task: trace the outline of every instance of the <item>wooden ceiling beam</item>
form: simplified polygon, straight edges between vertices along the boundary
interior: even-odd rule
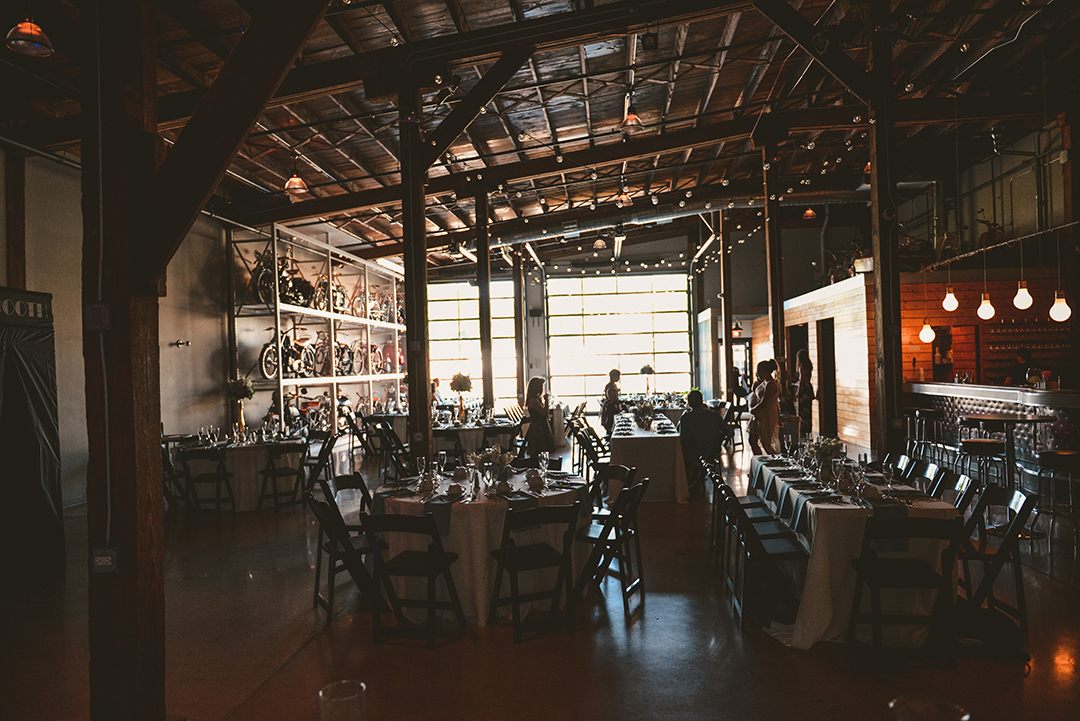
[[[325,0],[265,0],[246,33],[245,32],[157,172],[154,225],[138,269],[148,280],[160,277],[200,212],[211,196],[269,99],[273,96],[326,9]]]

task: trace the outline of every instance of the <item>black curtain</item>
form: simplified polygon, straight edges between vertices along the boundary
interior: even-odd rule
[[[16,562],[36,563],[62,560],[65,553],[61,484],[56,369],[50,295],[0,287],[0,470],[0,538],[9,558]]]

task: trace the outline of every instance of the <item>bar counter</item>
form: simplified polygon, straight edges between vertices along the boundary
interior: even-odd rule
[[[1080,390],[1031,390],[1025,388],[948,383],[906,383],[904,387],[905,395],[905,407],[932,408],[943,410],[946,416],[944,426],[947,443],[957,444],[957,418],[965,415],[1003,413],[1051,415],[1057,420],[1052,423],[1018,425],[1015,434],[1017,460],[1029,463],[1037,462],[1037,450],[1054,449],[1080,449]]]

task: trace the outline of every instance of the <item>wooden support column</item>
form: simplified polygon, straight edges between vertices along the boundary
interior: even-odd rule
[[[521,254],[515,252],[512,256],[512,271],[514,302],[514,325],[516,356],[516,391],[519,403],[524,405],[526,388],[526,376],[527,350],[525,344],[525,301],[524,272]]]
[[[773,357],[783,364],[786,354],[783,301],[782,243],[780,225],[780,205],[778,201],[780,190],[778,158],[774,141],[770,133],[762,147],[762,157],[764,181],[764,224],[766,235],[767,290],[769,304],[770,336],[772,347]]]
[[[84,354],[88,440],[87,495],[88,547],[116,549],[116,573],[90,573],[88,595],[89,657],[89,718],[95,721],[141,721],[165,719],[165,643],[163,561],[163,513],[161,488],[158,300],[155,287],[141,279],[135,259],[141,257],[153,205],[157,98],[154,4],[136,0],[92,0],[80,5],[84,56],[82,169]]]
[[[7,286],[15,289],[26,290],[26,257],[25,158],[9,151],[5,156],[5,184],[7,279]]]
[[[485,409],[494,409],[491,312],[490,245],[488,196],[486,190],[479,190],[475,197],[476,246],[477,268],[477,278],[479,301],[479,326],[482,368],[483,405]]]
[[[894,201],[895,189],[889,160],[895,155],[892,73],[892,33],[888,30],[890,7],[889,0],[871,0],[870,7],[872,74],[872,96],[869,111],[870,126],[872,243],[874,262],[874,316],[876,363],[876,417],[875,450],[878,457],[902,451],[904,443],[902,419],[902,367],[899,268],[899,229]]]
[[[720,248],[719,263],[721,306],[721,314],[723,353],[721,364],[721,381],[725,400],[731,402],[735,401],[730,372],[733,365],[732,329],[733,323],[733,297],[732,264],[728,252],[730,243],[722,212],[713,213],[714,221],[714,228]]]
[[[1062,165],[1064,223],[1080,222],[1080,178],[1077,178],[1078,162],[1077,154],[1080,150],[1076,142],[1080,135],[1076,127],[1080,122],[1080,103],[1073,99],[1069,107],[1059,118],[1066,160]],[[1073,331],[1072,356],[1074,363],[1080,363],[1080,322],[1076,316],[1080,308],[1077,290],[1080,286],[1077,281],[1078,253],[1080,249],[1080,226],[1071,226],[1060,233],[1056,240],[1061,245],[1061,264],[1062,289],[1065,293],[1073,313],[1070,323]]]
[[[409,410],[408,429],[410,448],[414,456],[432,457],[430,366],[428,340],[427,251],[426,245],[425,186],[428,168],[419,157],[423,151],[420,129],[420,96],[415,86],[400,89],[399,98],[400,140],[400,161],[402,180],[402,216],[404,248],[406,319],[406,355],[409,380],[408,389]]]

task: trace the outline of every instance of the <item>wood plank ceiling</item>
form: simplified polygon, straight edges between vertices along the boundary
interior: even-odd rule
[[[682,199],[760,193],[762,167],[749,135],[768,115],[780,128],[781,175],[791,197],[846,197],[861,184],[868,156],[865,107],[749,2],[716,1],[691,14],[677,1],[654,22],[633,21],[635,3],[626,3],[628,21],[620,32],[582,33],[579,41],[544,43],[494,98],[431,169],[426,222],[430,247],[468,238],[475,214],[468,183],[484,175],[505,179],[491,189],[492,236],[523,231],[526,223],[583,219],[595,209],[611,220],[651,204],[674,209]],[[334,0],[275,99],[263,113],[220,185],[210,206],[220,215],[253,222],[274,218],[338,226],[348,248],[372,257],[401,251],[397,98],[370,95],[362,80],[418,43],[436,44],[512,28],[535,18],[575,18],[612,4],[585,0],[417,0],[390,2]],[[953,131],[960,125],[962,165],[986,158],[998,146],[1047,123],[1077,89],[1080,4],[1069,0],[898,0],[893,13],[895,88],[905,114],[900,129],[900,180],[955,177]],[[32,12],[57,49],[50,59],[28,58],[4,49],[0,55],[0,139],[7,149],[78,153],[82,55],[78,0],[35,0]],[[157,0],[157,42],[160,133],[167,145],[175,141],[201,92],[211,84],[261,0]],[[840,47],[860,66],[867,64],[867,3],[856,0],[789,0],[815,28],[815,43]],[[424,94],[423,128],[431,132],[491,67],[495,56],[472,57],[458,48],[450,59],[448,75]],[[297,201],[282,190],[294,169],[307,182],[308,194]],[[0,15],[6,29],[21,19],[29,3],[12,0]],[[631,102],[645,128],[630,136],[619,129]],[[534,238],[541,256],[561,254],[557,239]],[[465,263],[460,256],[437,252],[433,264]],[[614,207],[624,189],[633,201],[629,208]],[[626,215],[631,235],[642,225]]]

